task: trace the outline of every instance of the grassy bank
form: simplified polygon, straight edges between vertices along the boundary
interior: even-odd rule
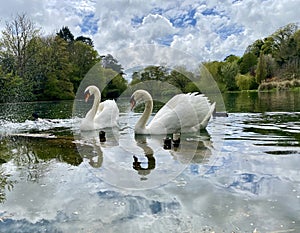
[[[286,90],[299,91],[300,89],[300,80],[298,79],[291,79],[293,80],[275,81],[265,82],[261,83],[259,87],[258,86],[258,91],[271,91],[282,90]]]

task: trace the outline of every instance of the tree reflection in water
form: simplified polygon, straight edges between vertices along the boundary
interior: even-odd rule
[[[14,186],[15,181],[11,180],[10,179],[10,175],[6,173],[3,169],[0,169],[0,203],[2,203],[6,200],[6,196],[5,191],[7,190],[11,192]]]
[[[10,162],[14,165],[19,168],[20,175],[19,176],[30,182],[39,182],[40,178],[46,175],[49,164],[49,161],[54,160],[61,162],[65,162],[72,165],[79,165],[82,161],[82,159],[78,153],[76,147],[72,141],[72,138],[67,137],[57,138],[45,138],[40,134],[19,134],[21,135],[6,136],[1,138],[0,149],[1,159],[1,163],[5,163]],[[5,201],[5,189],[11,191],[17,181],[11,181],[8,174],[4,171],[5,167],[2,166],[0,173],[0,202]]]

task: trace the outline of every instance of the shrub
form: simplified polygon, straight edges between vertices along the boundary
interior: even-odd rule
[[[236,84],[240,90],[249,90],[255,88],[256,85],[255,78],[249,74],[241,75],[243,74],[238,74],[235,79],[236,79]]]
[[[292,87],[300,87],[300,80],[298,79],[293,79],[291,82]]]
[[[292,80],[277,81],[265,82],[261,83],[258,89],[258,91],[269,91],[273,89],[282,90],[289,90],[291,88],[296,87],[300,87],[300,80],[298,79],[294,79]]]
[[[269,91],[273,89],[276,89],[277,87],[277,83],[275,82],[265,82],[261,83],[258,89],[258,91]]]

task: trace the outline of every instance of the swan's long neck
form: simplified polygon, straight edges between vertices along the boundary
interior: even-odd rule
[[[96,114],[101,100],[101,96],[100,93],[96,92],[94,94],[94,98],[93,105],[89,112],[87,114],[86,118],[91,119],[89,120],[94,120]]]
[[[143,113],[141,117],[136,124],[135,128],[137,132],[141,131],[145,131],[146,129],[146,124],[152,112],[153,108],[153,102],[151,96],[150,99],[145,102],[145,108]]]

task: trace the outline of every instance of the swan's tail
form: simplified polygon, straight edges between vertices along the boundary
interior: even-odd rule
[[[210,107],[210,109],[205,117],[200,124],[200,129],[205,129],[207,126],[210,119],[212,115],[215,110],[216,106],[216,105],[215,101]]]

